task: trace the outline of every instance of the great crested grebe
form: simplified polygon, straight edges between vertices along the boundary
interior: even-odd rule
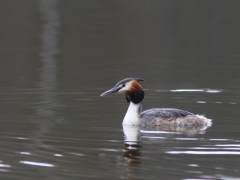
[[[142,108],[141,103],[144,98],[144,92],[142,88],[138,82],[145,80],[141,78],[127,78],[120,81],[111,89],[101,94],[100,96],[105,96],[113,93],[120,92],[125,93],[126,99],[130,104],[126,114],[123,121],[123,125],[133,125],[156,126],[168,125],[179,126],[211,126],[211,120],[201,115],[196,115],[190,112],[183,110],[171,108],[155,108],[147,110],[141,112]]]

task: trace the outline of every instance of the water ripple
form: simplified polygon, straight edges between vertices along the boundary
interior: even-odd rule
[[[47,163],[43,163],[28,161],[20,161],[21,164],[25,164],[29,165],[38,166],[51,167],[56,167],[52,164]]]
[[[191,154],[206,155],[240,155],[240,152],[236,151],[238,152],[235,151],[231,152],[232,151],[169,151],[165,153],[172,154]]]

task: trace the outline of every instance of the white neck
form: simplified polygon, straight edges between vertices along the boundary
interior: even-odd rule
[[[142,103],[136,104],[135,104],[132,102],[130,102],[130,104],[128,108],[127,112],[125,116],[122,124],[127,125],[138,125],[140,121],[141,104]]]

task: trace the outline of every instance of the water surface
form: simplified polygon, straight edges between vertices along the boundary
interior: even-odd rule
[[[0,137],[1,141],[0,156],[0,179],[112,179],[240,179],[239,165],[240,161],[239,114],[240,65],[239,17],[240,2],[213,1],[209,2],[197,1],[190,2],[168,1],[75,1],[48,0],[20,1],[1,1],[0,55]],[[101,93],[115,85],[118,81],[127,77],[140,77],[146,79],[142,84],[146,94],[143,104],[143,109],[158,107],[177,108],[204,115],[213,120],[213,125],[206,129],[156,129],[152,130],[129,128],[128,132],[136,139],[126,139],[126,133],[121,124],[128,105],[124,96],[120,94],[104,97],[98,97]]]

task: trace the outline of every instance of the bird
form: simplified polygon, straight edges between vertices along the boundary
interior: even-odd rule
[[[115,93],[125,93],[126,99],[129,104],[129,106],[122,123],[124,125],[130,125],[151,126],[211,126],[212,120],[205,117],[205,116],[192,113],[184,110],[172,108],[155,108],[146,110],[142,112],[142,103],[145,94],[139,82],[144,81],[144,79],[140,78],[125,78],[117,83],[114,87],[104,92],[99,96],[104,96],[109,95]]]

